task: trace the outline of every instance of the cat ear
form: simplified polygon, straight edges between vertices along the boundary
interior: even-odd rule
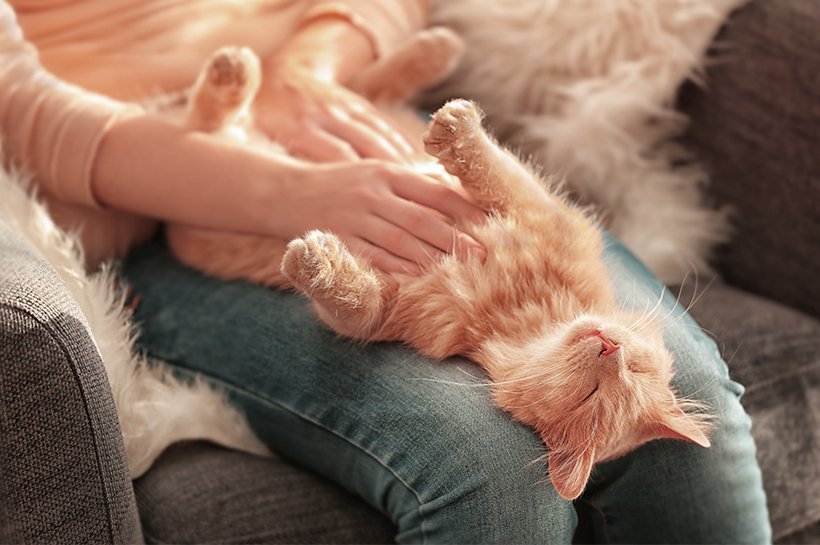
[[[675,408],[665,416],[663,422],[651,424],[646,432],[645,440],[662,439],[666,438],[683,440],[694,443],[702,447],[706,448],[710,447],[710,442],[705,432],[710,428],[708,424],[697,418],[687,414],[679,408]]]
[[[589,447],[584,450],[550,450],[548,459],[549,477],[558,493],[567,500],[573,500],[580,496],[586,485],[592,469],[594,458],[594,448]]]

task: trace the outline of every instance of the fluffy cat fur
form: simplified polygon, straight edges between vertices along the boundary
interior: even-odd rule
[[[417,277],[381,274],[352,254],[334,234],[315,231],[289,243],[282,259],[283,241],[170,226],[168,234],[174,252],[187,263],[223,278],[242,278],[275,286],[291,285],[312,300],[321,320],[338,333],[364,341],[401,341],[436,359],[463,354],[481,366],[490,376],[496,403],[518,420],[535,428],[549,448],[550,479],[561,496],[572,500],[582,493],[594,463],[618,457],[650,440],[661,438],[685,439],[707,448],[708,419],[696,404],[677,397],[671,387],[672,357],[664,346],[659,323],[651,316],[634,316],[622,311],[615,303],[601,256],[602,236],[593,222],[543,183],[534,172],[496,144],[481,128],[481,115],[473,102],[452,100],[436,113],[424,138],[425,149],[492,215],[484,224],[458,225],[487,248],[486,262],[475,254],[463,260],[449,255]],[[203,130],[226,130],[215,119],[230,121],[246,115],[258,80],[258,65],[248,50],[226,49],[218,52],[197,83],[187,116],[188,127]],[[225,79],[225,70],[247,74]]]
[[[666,284],[680,283],[687,274],[707,272],[712,249],[729,237],[728,210],[711,207],[701,190],[709,178],[703,168],[671,140],[685,128],[687,118],[673,107],[677,90],[688,77],[702,82],[700,66],[708,46],[730,13],[748,0],[432,0],[432,22],[453,28],[465,42],[465,55],[457,68],[441,85],[425,93],[422,103],[430,108],[453,96],[473,99],[482,105],[497,136],[552,173],[560,173],[576,196],[600,209],[605,224]]]

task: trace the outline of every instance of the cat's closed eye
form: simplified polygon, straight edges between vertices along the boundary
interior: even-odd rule
[[[600,384],[596,384],[595,386],[589,394],[583,399],[579,405],[582,405],[591,399],[595,393],[596,394],[598,392]]]
[[[629,371],[638,374],[647,374],[649,371],[638,362],[634,360],[627,360],[626,366]]]

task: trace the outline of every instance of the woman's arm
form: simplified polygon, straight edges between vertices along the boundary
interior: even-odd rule
[[[334,232],[359,252],[370,257],[377,266],[389,271],[413,271],[416,264],[429,263],[443,252],[482,251],[475,241],[463,234],[454,235],[454,223],[481,221],[484,213],[452,189],[398,165],[372,160],[341,164],[315,165],[252,150],[207,134],[189,132],[148,116],[124,120],[109,130],[100,148],[94,175],[94,190],[100,202],[113,208],[176,222],[216,229],[263,234],[289,240],[311,229],[326,229]]]
[[[447,252],[476,244],[465,236],[454,237],[452,224],[479,216],[480,210],[453,191],[415,172],[385,163],[362,161],[349,164],[312,165],[281,156],[264,154],[207,134],[191,133],[139,110],[61,82],[40,66],[33,48],[24,41],[9,6],[0,0],[0,67],[0,133],[5,137],[5,152],[11,161],[28,168],[44,191],[61,202],[123,211],[159,219],[210,228],[263,234],[287,239],[313,228],[332,229],[351,241],[367,245],[368,255],[383,256],[381,263],[401,259],[422,264],[430,260],[429,247]]]
[[[388,3],[365,0],[350,0],[346,3],[332,2],[319,3],[316,10],[309,11],[296,34],[271,58],[265,59],[263,84],[255,105],[258,125],[261,130],[285,145],[295,155],[315,161],[342,161],[369,157],[405,163],[413,153],[413,148],[387,118],[367,100],[343,87],[359,72],[406,40],[426,23],[426,5],[418,0],[398,0]]]
[[[277,235],[270,219],[275,208],[271,204],[287,200],[284,190],[295,179],[305,177],[305,167],[287,158],[262,154],[248,147],[207,134],[189,131],[158,118],[146,115],[119,121],[108,130],[99,148],[93,174],[93,191],[98,202],[104,206],[163,220],[211,228],[271,235]]]

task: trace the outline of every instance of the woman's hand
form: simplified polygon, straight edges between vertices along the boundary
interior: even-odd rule
[[[455,224],[483,222],[484,212],[452,189],[439,182],[400,166],[382,161],[366,160],[350,163],[307,166],[305,175],[287,191],[288,203],[280,209],[277,230],[288,239],[298,236],[311,229],[329,230],[339,236],[353,252],[369,259],[374,266],[386,272],[416,274],[448,253],[463,255],[474,252],[483,256],[485,249],[468,235],[457,230]]]
[[[257,128],[287,148],[292,155],[318,162],[348,161],[363,158],[372,158],[403,163],[414,150],[405,139],[368,100],[338,84],[331,78],[323,78],[313,70],[291,65],[268,75],[254,106]]]

